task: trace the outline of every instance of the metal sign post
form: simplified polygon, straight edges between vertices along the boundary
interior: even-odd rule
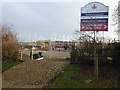
[[[94,29],[94,73],[98,78],[98,54],[96,52],[96,31]]]
[[[81,8],[81,23],[80,30],[83,31],[94,31],[94,73],[98,78],[98,54],[96,52],[96,31],[108,31],[108,6],[106,6],[103,4],[99,2],[92,2],[88,4]]]

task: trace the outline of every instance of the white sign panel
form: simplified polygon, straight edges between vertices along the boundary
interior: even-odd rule
[[[106,6],[103,4],[99,2],[92,2],[88,4],[81,8],[81,12],[84,13],[91,13],[104,12],[108,12],[108,6]]]

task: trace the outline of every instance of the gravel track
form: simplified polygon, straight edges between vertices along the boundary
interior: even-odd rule
[[[58,75],[59,74],[62,72],[69,63],[69,61],[61,60],[42,60],[38,61],[34,60],[28,60],[30,61],[26,61],[20,64],[13,67],[6,71],[2,74],[2,87],[5,88],[43,88],[48,86]]]

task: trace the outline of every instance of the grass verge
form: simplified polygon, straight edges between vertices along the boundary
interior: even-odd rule
[[[79,65],[75,65],[71,64],[73,65],[70,64],[64,72],[64,73],[57,78],[52,84],[49,88],[118,88],[118,86],[117,81],[113,81],[110,79],[104,79],[101,77],[99,77],[99,78],[92,75],[93,74],[89,72],[89,68],[88,66],[88,70],[85,68]],[[87,81],[90,81],[88,84]]]
[[[18,64],[23,63],[19,61],[14,61],[16,62],[2,62],[2,72],[3,72]]]
[[[20,61],[17,61],[13,62],[15,61],[9,62],[2,62],[2,65],[0,62],[0,66],[2,67],[2,72],[6,71],[7,70],[16,65],[28,60],[31,60],[29,56],[24,54],[23,55],[22,59],[24,60]]]

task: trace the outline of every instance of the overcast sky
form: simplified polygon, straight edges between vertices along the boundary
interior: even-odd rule
[[[49,3],[48,0],[39,0],[39,3],[38,0],[2,0],[2,5],[0,2],[0,12],[2,12],[2,14],[0,14],[0,22],[2,19],[2,23],[5,23],[12,24],[15,31],[16,32],[19,34],[20,39],[26,41],[24,40],[30,41],[40,39],[51,39],[49,38],[55,39],[68,40],[75,31],[75,30],[79,30],[80,26],[80,13],[81,7],[85,7],[84,6],[92,1],[93,2],[100,2],[106,5],[107,6],[109,6],[109,28],[108,32],[104,32],[105,36],[112,38],[116,38],[117,37],[114,32],[114,28],[111,24],[112,20],[111,18],[113,11],[114,7],[118,4],[118,0],[84,0],[84,2],[80,0],[49,0]],[[1,8],[2,6],[2,10]]]

